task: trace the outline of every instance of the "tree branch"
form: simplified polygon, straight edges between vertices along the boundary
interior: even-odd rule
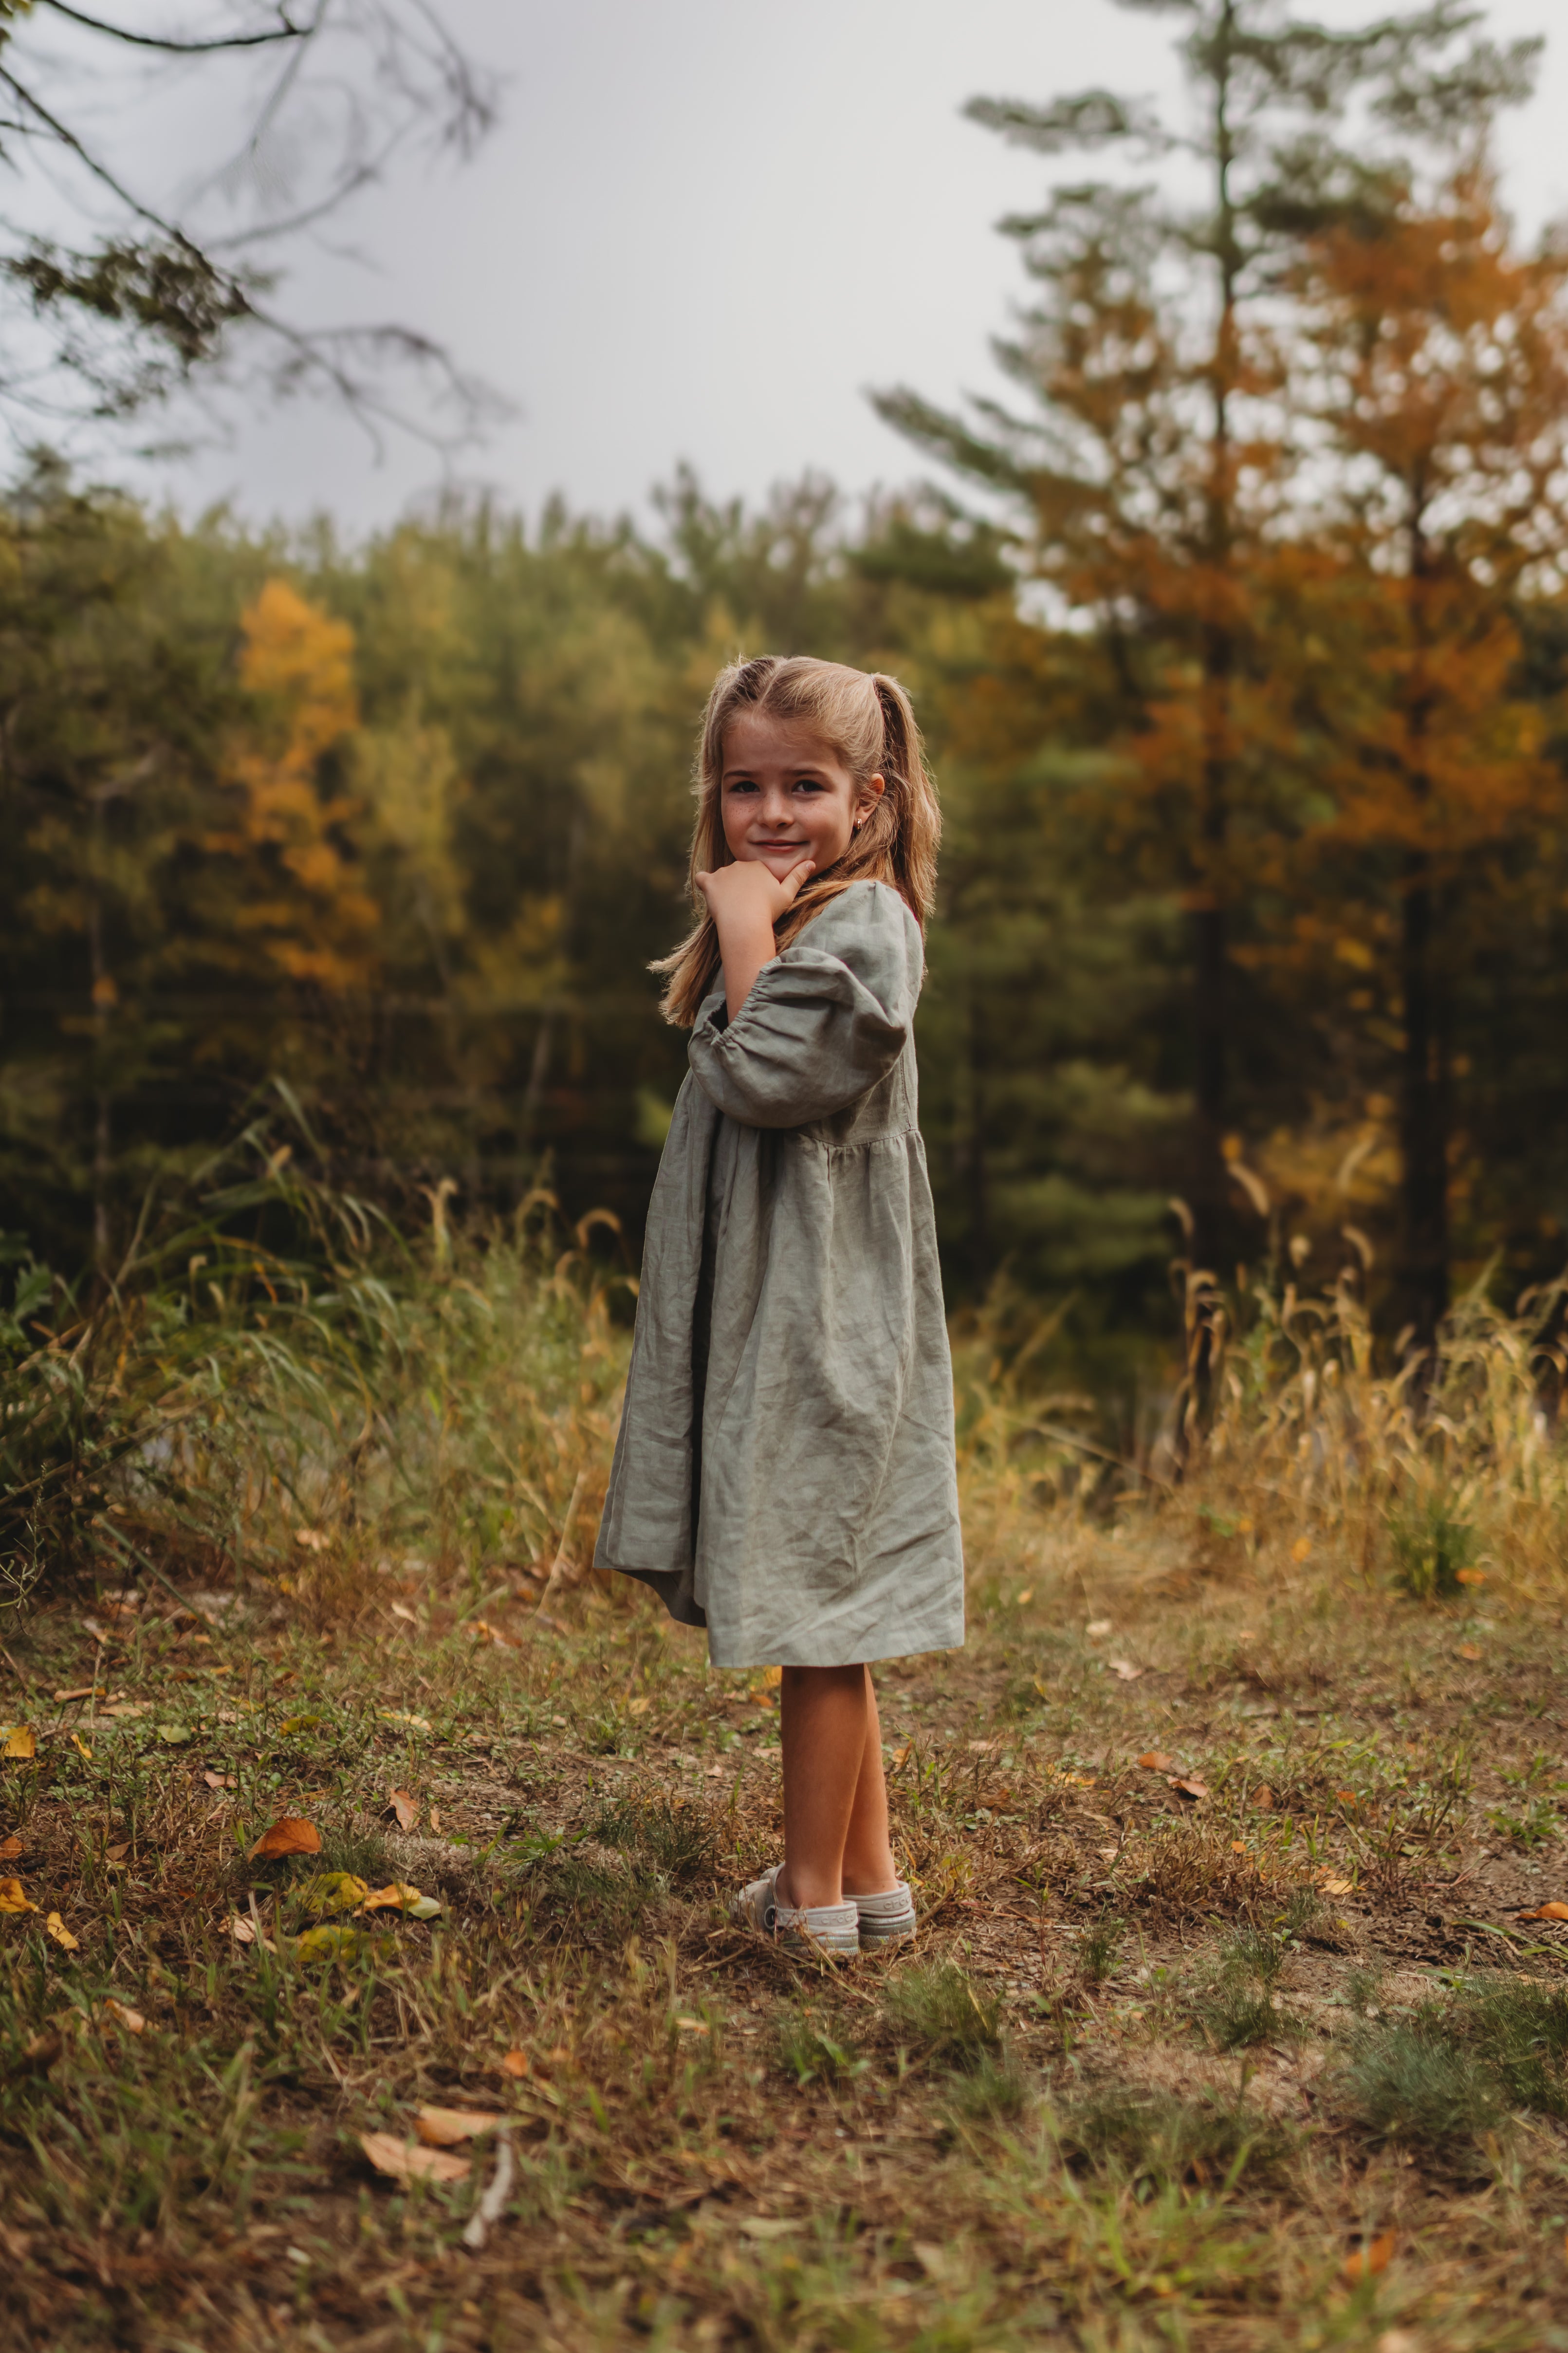
[[[70,22],[123,44],[172,55],[195,56],[250,49],[277,43],[309,40],[314,26],[295,26],[279,8],[280,24],[273,29],[249,34],[216,37],[202,40],[187,40],[137,33],[92,17],[66,4],[68,0],[41,0],[41,4]]]

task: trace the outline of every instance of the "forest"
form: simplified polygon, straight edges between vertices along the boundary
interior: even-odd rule
[[[1052,1314],[1055,1352],[1132,1440],[1200,1296],[1354,1279],[1388,1345],[1426,1345],[1450,1301],[1479,1282],[1503,1303],[1561,1273],[1568,1206],[1565,1059],[1568,248],[1521,239],[1499,194],[1496,124],[1529,86],[1534,51],[1479,44],[1453,67],[1451,10],[1367,36],[1194,52],[1200,157],[1215,198],[1195,211],[1172,175],[1057,187],[1040,215],[1013,221],[1029,292],[1005,357],[1018,408],[952,417],[893,386],[882,410],[936,467],[927,486],[854,502],[816,477],[781,486],[761,510],[711,499],[689,468],[657,494],[657,528],[453,493],[363,542],[152,512],[38,454],[4,501],[0,634],[5,919],[0,1045],[0,1213],[12,1253],[89,1283],[117,1263],[152,1195],[183,1178],[284,1087],[331,1173],[407,1219],[443,1184],[456,1217],[483,1222],[542,1183],[569,1219],[608,1210],[629,1266],[683,1058],[647,967],[683,928],[693,727],[714,670],[737,650],[800,650],[899,672],[915,695],[944,800],[942,892],[921,1016],[922,1110],[952,1306]],[[1103,95],[1038,111],[976,102],[981,120],[1046,155],[1121,143],[1163,157],[1159,129]]]

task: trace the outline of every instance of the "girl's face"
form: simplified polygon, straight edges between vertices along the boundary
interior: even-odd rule
[[[846,765],[808,726],[760,713],[745,712],[731,719],[725,732],[720,804],[725,841],[735,861],[763,861],[779,880],[807,858],[819,874],[845,853],[858,824],[871,811],[884,789],[884,778],[877,774],[858,785]]]

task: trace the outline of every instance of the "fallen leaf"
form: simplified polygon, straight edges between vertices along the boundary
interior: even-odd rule
[[[89,1685],[54,1691],[52,1696],[58,1704],[66,1704],[89,1698],[107,1696],[107,1686]]]
[[[1114,1861],[1119,1852],[1118,1846],[1113,1845],[1100,1846],[1097,1851],[1100,1858],[1109,1862]]]
[[[466,2179],[471,2169],[470,2160],[451,2156],[442,2149],[424,2147],[414,2141],[403,2141],[387,2133],[367,2133],[359,2135],[360,2145],[375,2170],[404,2182],[421,2178],[450,2183]]]
[[[73,1745],[85,1760],[92,1762],[93,1749],[73,1730],[69,1736]]]
[[[1243,1853],[1247,1851],[1245,1841],[1234,1839],[1231,1842],[1231,1852],[1237,1853]]]
[[[41,2072],[46,2071],[61,2056],[64,2045],[62,2036],[58,2032],[32,2036],[24,2048],[23,2057],[28,2065]]]
[[[764,1669],[762,1678],[763,1684],[768,1689],[777,1689],[782,1685],[783,1671],[782,1666],[774,1665]]]
[[[652,1704],[651,1697],[644,1694],[628,1700],[626,1711],[629,1715],[639,1716],[648,1712]]]
[[[25,1841],[19,1834],[11,1834],[0,1842],[0,1860],[10,1860],[20,1856],[25,1850]]]
[[[1568,1920],[1568,1904],[1557,1901],[1551,1901],[1532,1910],[1522,1913],[1518,1916],[1526,1920]]]
[[[1353,1882],[1342,1877],[1325,1874],[1319,1879],[1318,1884],[1324,1894],[1339,1897],[1353,1893]]]
[[[441,1826],[441,1820],[438,1808],[432,1804],[429,1812],[429,1826],[432,1832],[439,1833]]]
[[[1113,1630],[1111,1621],[1108,1620],[1099,1620],[1088,1623],[1085,1629],[1086,1636],[1092,1641],[1110,1635]]]
[[[1142,1769],[1158,1772],[1167,1772],[1174,1760],[1171,1755],[1165,1752],[1152,1750],[1141,1756],[1136,1761]]]
[[[524,2078],[531,2073],[531,2063],[527,2052],[520,2048],[513,2048],[504,2054],[499,2064],[502,2072],[516,2078]]]
[[[327,1960],[350,1957],[358,1950],[361,1940],[360,1932],[349,1925],[315,1926],[297,1937],[294,1949],[299,1957],[309,1960]]]
[[[1120,1679],[1126,1682],[1141,1679],[1145,1671],[1130,1662],[1119,1659],[1109,1662],[1112,1672]]]
[[[140,2035],[144,2031],[146,2021],[141,2013],[110,1996],[105,1998],[102,2006],[103,2014],[132,2034]]]
[[[209,1769],[204,1771],[202,1778],[207,1787],[215,1790],[232,1789],[237,1787],[237,1779],[235,1776],[218,1774]]]
[[[739,2226],[741,2233],[755,2242],[766,2242],[783,2239],[801,2227],[797,2222],[783,2218],[772,2218],[754,2216],[742,2219]]]
[[[10,1728],[6,1735],[3,1754],[8,1759],[30,1759],[36,1756],[36,1737],[31,1725],[20,1725]]]
[[[403,1725],[416,1730],[428,1732],[431,1728],[430,1722],[421,1716],[405,1712],[383,1709],[379,1712],[380,1719],[386,1722]]]
[[[79,1941],[65,1926],[58,1911],[53,1911],[47,1915],[45,1925],[47,1933],[66,1950],[73,1952],[79,1949]]]
[[[1334,1796],[1343,1803],[1354,1808],[1360,1804],[1361,1800],[1358,1792],[1347,1788],[1335,1788]]]
[[[388,1804],[395,1814],[401,1829],[405,1832],[412,1831],[417,1825],[420,1809],[416,1801],[409,1791],[402,1788],[395,1788],[389,1793]]]
[[[438,2106],[422,2106],[416,2116],[416,2131],[420,2141],[432,2147],[454,2147],[489,2131],[507,2120],[500,2114],[454,2109]]]
[[[378,1889],[367,1892],[362,1901],[360,1908],[366,1912],[381,1909],[393,1909],[408,1912],[426,1900],[419,1890],[405,1883],[393,1882]]]
[[[1352,2283],[1364,2277],[1378,2274],[1386,2269],[1394,2253],[1397,2235],[1390,2230],[1373,2240],[1365,2248],[1352,2250],[1344,2261],[1343,2273],[1346,2280]]]
[[[675,2021],[678,2031],[706,2036],[711,2032],[710,2025],[698,2018],[687,2015],[678,2015]]]
[[[898,1771],[907,1761],[911,1752],[910,1744],[904,1743],[893,1751],[889,1760],[892,1769]]]
[[[1196,1777],[1173,1778],[1168,1784],[1177,1795],[1193,1801],[1202,1800],[1209,1795],[1207,1786]]]
[[[368,1883],[361,1877],[347,1871],[317,1874],[300,1883],[293,1892],[303,1908],[316,1920],[354,1909],[364,1902],[370,1893]]]
[[[1485,1570],[1470,1567],[1466,1567],[1456,1570],[1456,1580],[1464,1585],[1472,1587],[1480,1586],[1487,1581],[1488,1574]]]
[[[314,1529],[302,1527],[296,1530],[294,1538],[296,1545],[301,1548],[319,1554],[327,1548],[329,1540],[325,1535]]]
[[[393,1600],[389,1606],[392,1614],[396,1618],[416,1626],[418,1622],[416,1612],[402,1600]]]
[[[249,1945],[256,1941],[258,1932],[253,1922],[238,1914],[232,1914],[226,1923],[228,1932],[236,1941],[243,1945]]]
[[[322,1720],[321,1714],[314,1712],[306,1712],[290,1715],[280,1722],[279,1729],[281,1734],[293,1734],[319,1726]]]
[[[320,1833],[310,1821],[303,1818],[283,1817],[273,1822],[261,1836],[250,1851],[249,1860],[320,1852],[321,1842]]]
[[[158,1737],[168,1746],[179,1746],[188,1744],[192,1737],[191,1730],[186,1726],[172,1724],[163,1724],[156,1727]]]
[[[1034,1588],[1030,1586],[1021,1590],[1016,1597],[1016,1606],[1020,1608],[1027,1605],[1034,1599]]]
[[[113,1863],[121,1862],[129,1852],[129,1841],[107,1844],[104,1850],[104,1858],[107,1862]]]
[[[1310,1556],[1312,1548],[1310,1537],[1300,1536],[1292,1544],[1290,1550],[1290,1557],[1298,1563],[1304,1562]]]
[[[1482,1649],[1473,1644],[1466,1643],[1458,1646],[1458,1656],[1468,1662],[1479,1662],[1485,1656]]]
[[[19,1879],[13,1877],[0,1877],[0,1914],[20,1915],[36,1912],[38,1907],[26,1897]]]
[[[973,1754],[988,1755],[996,1750],[1000,1744],[996,1739],[971,1739],[966,1745],[969,1752]]]
[[[1251,1794],[1250,1802],[1256,1810],[1267,1811],[1274,1810],[1275,1801],[1274,1793],[1268,1784],[1260,1784]]]

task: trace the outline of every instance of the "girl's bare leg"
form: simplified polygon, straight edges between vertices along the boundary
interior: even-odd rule
[[[897,1873],[891,1852],[879,1718],[873,1682],[868,1666],[866,1670],[866,1737],[844,1851],[842,1882],[845,1895],[866,1895],[890,1891],[897,1883]]]
[[[781,1700],[786,1860],[778,1885],[780,1899],[793,1905],[813,1908],[843,1901],[847,1877],[856,1894],[892,1887],[895,1877],[889,1843],[879,1719],[868,1669],[863,1666],[824,1668],[787,1667],[784,1670]]]

